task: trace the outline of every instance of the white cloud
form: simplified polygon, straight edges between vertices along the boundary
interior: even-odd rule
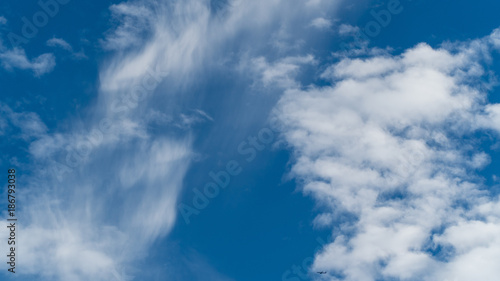
[[[320,17],[315,19],[311,22],[311,26],[312,26],[319,29],[329,29],[332,25],[331,21],[327,19],[323,18]]]
[[[328,68],[321,77],[330,81],[331,86],[292,87],[287,90],[275,109],[275,116],[282,124],[283,136],[294,150],[295,161],[291,174],[304,180],[304,192],[313,196],[325,211],[314,221],[317,226],[334,226],[333,233],[335,240],[317,254],[312,271],[326,270],[329,274],[328,280],[372,281],[392,278],[398,280],[496,280],[499,275],[500,249],[499,231],[500,227],[499,200],[484,192],[473,171],[486,166],[490,158],[473,142],[467,142],[464,138],[484,129],[493,129],[500,133],[498,125],[499,108],[497,104],[484,104],[485,94],[481,87],[484,71],[479,67],[482,59],[488,60],[483,51],[489,48],[493,35],[461,45],[456,50],[434,49],[423,43],[394,56],[384,54],[362,59],[346,58]],[[342,212],[349,212],[357,218],[348,225],[337,227],[335,220]],[[438,249],[440,254],[432,255]]]
[[[208,63],[218,60],[228,59],[227,53],[245,54],[251,58],[271,44],[283,53],[295,49],[303,44],[297,33],[306,33],[310,22],[318,17],[318,13],[326,13],[334,9],[339,1],[325,1],[322,6],[310,5],[298,0],[286,1],[282,0],[264,1],[265,0],[249,1],[234,0],[224,7],[225,13],[212,14],[211,8],[202,1],[187,0],[189,1],[174,1],[168,5],[151,7],[150,2],[146,1],[134,4],[126,3],[111,7],[113,12],[122,23],[108,33],[103,41],[106,48],[122,50],[135,47],[139,42],[141,47],[134,53],[114,65],[110,65],[102,74],[108,90],[115,90],[120,84],[124,89],[129,87],[130,76],[134,77],[142,71],[144,76],[146,65],[154,69],[161,64],[161,69],[179,78],[188,76]],[[227,46],[238,49],[229,50]]]
[[[110,8],[113,16],[119,23],[115,30],[106,37],[102,42],[104,48],[110,50],[116,50],[128,48],[128,47],[141,45],[143,38],[143,36],[151,26],[154,15],[150,8],[144,5],[138,4],[138,5],[123,3],[119,4],[113,5]]]
[[[47,128],[40,118],[36,113],[30,112],[16,112],[6,105],[0,104],[0,112],[3,118],[1,126],[3,130],[8,126],[7,123],[9,123],[20,130],[20,134],[15,134],[12,136],[17,136],[23,139],[27,140],[32,138],[36,138],[42,136],[47,132]]]
[[[242,70],[246,71],[250,70],[257,73],[264,86],[276,85],[280,87],[287,88],[296,87],[295,77],[300,70],[300,66],[316,64],[317,63],[311,54],[300,57],[286,57],[274,63],[270,63],[263,57],[259,57],[251,60],[250,66],[243,65]]]
[[[50,39],[46,42],[47,46],[54,47],[59,47],[71,52],[73,51],[73,49],[69,43],[68,43],[64,40],[63,39],[54,37]]]
[[[43,54],[31,60],[28,59],[24,50],[16,48],[17,49],[8,50],[1,52],[0,50],[0,61],[5,69],[10,70],[16,68],[26,70],[30,70],[34,72],[35,76],[40,76],[47,73],[52,71],[55,66],[55,59],[54,55],[49,53]]]
[[[85,120],[67,120],[70,130],[41,131],[28,148],[36,171],[25,188],[26,195],[20,237],[25,242],[19,254],[25,260],[18,272],[40,276],[45,280],[130,280],[140,271],[134,263],[145,258],[151,245],[169,233],[177,218],[176,207],[184,176],[193,156],[190,124],[211,119],[205,112],[195,110],[183,115],[174,106],[188,97],[180,97],[181,89],[194,82],[207,64],[226,60],[229,53],[237,54],[233,61],[235,65],[247,58],[253,58],[278,40],[283,46],[296,39],[287,35],[301,27],[303,32],[307,32],[308,24],[322,13],[330,12],[336,4],[329,1],[316,5],[297,0],[290,1],[278,0],[235,1],[222,8],[226,11],[214,15],[207,1],[177,0],[169,2],[143,1],[126,2],[111,6],[114,26],[104,37],[101,43],[106,50],[115,51],[101,66],[99,78],[99,93]],[[261,61],[262,71],[269,81],[276,78],[286,85],[297,70],[296,65],[314,64],[313,56],[287,56],[272,63]],[[2,61],[6,67],[31,69],[40,75],[49,71],[54,65],[53,55],[45,54],[31,61],[26,58],[24,51],[16,50],[3,53]],[[152,123],[171,124],[177,121],[188,129],[175,137],[151,133],[148,127]],[[47,44],[70,49],[61,39],[53,38]],[[214,280],[225,280],[217,274],[211,273]],[[0,233],[5,237],[6,233],[3,228]]]
[[[340,35],[352,35],[358,32],[359,31],[359,27],[354,26],[347,24],[341,24],[339,27],[338,31]]]
[[[45,53],[34,58],[30,59],[23,48],[16,48],[10,49],[4,46],[2,41],[0,38],[0,62],[3,68],[9,71],[16,69],[31,70],[36,77],[39,77],[47,73],[51,72],[54,68],[56,64],[54,55],[50,53]],[[3,17],[0,16],[0,25],[6,24],[7,20]]]
[[[24,261],[19,267],[19,273],[40,275],[47,280],[129,280],[133,271],[130,266],[136,259],[147,257],[147,249],[153,242],[169,233],[176,220],[177,199],[182,186],[182,181],[191,158],[190,139],[151,138],[150,134],[143,137],[110,131],[101,141],[93,142],[89,133],[44,135],[31,145],[30,152],[41,165],[39,173],[32,179],[33,183],[25,187],[27,208],[23,214],[19,239],[26,242],[18,250]],[[127,125],[117,122],[114,127],[122,131]],[[71,163],[65,162],[69,155]],[[7,234],[2,230],[2,237]],[[57,167],[54,160],[59,162]]]
[[[497,29],[496,28],[492,34],[491,33],[490,39],[491,43],[496,47],[494,48],[500,49],[500,28]]]
[[[179,117],[180,120],[174,124],[176,126],[183,129],[191,129],[194,125],[206,122],[207,120],[209,121],[213,121],[213,118],[203,111],[198,109],[197,109],[187,113],[181,113]]]
[[[64,40],[60,38],[53,37],[46,42],[46,45],[50,47],[61,48],[65,50],[71,54],[73,59],[87,59],[87,57],[82,49],[78,52],[74,51],[73,47],[67,42]]]

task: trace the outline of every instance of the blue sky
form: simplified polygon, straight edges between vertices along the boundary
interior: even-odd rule
[[[0,2],[0,99],[1,170],[15,168],[18,179],[18,238],[16,274],[11,274],[3,261],[1,280],[242,280],[339,280],[356,281],[431,280],[446,281],[499,280],[500,245],[499,154],[500,111],[498,86],[500,38],[499,4],[493,1],[361,0],[354,1],[298,0],[185,0],[85,1],[50,0],[30,3]],[[9,234],[4,226],[0,232],[0,241],[6,241]],[[7,242],[0,242],[0,252],[7,253]]]

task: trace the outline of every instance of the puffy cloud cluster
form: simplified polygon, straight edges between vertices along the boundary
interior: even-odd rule
[[[482,152],[474,135],[489,130],[499,131],[499,104],[487,104],[484,73],[481,63],[490,57],[484,53],[496,45],[497,30],[490,36],[467,43],[434,49],[425,44],[420,44],[397,55],[376,55],[361,59],[346,58],[330,66],[321,76],[330,82],[330,86],[294,87],[287,89],[275,109],[274,116],[282,125],[283,136],[294,151],[295,161],[291,174],[303,181],[303,191],[315,198],[324,211],[314,222],[317,227],[331,227],[334,240],[316,255],[313,271],[327,271],[329,275],[320,280],[374,281],[379,280],[458,280],[462,281],[483,280],[496,280],[500,274],[500,226],[499,199],[488,192],[479,179],[476,172],[489,163],[489,156]]]

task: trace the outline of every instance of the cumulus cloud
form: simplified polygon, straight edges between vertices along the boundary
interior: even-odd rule
[[[5,17],[1,16],[0,17],[0,25],[3,25],[7,23],[7,19]]]
[[[498,131],[498,104],[485,104],[484,73],[480,64],[489,59],[482,52],[494,45],[495,32],[488,37],[463,44],[454,49],[433,48],[425,44],[420,44],[397,55],[375,55],[362,59],[345,58],[329,67],[321,76],[332,85],[288,88],[275,109],[274,118],[280,122],[284,138],[294,151],[295,161],[291,173],[304,181],[303,192],[313,196],[324,211],[315,220],[316,226],[330,226],[335,239],[316,255],[313,271],[328,271],[327,280],[373,281],[378,280],[496,280],[500,273],[497,265],[500,260],[500,217],[498,213],[499,199],[485,190],[476,174],[477,170],[488,164],[489,158],[474,141],[467,141],[472,135],[490,130]],[[345,212],[356,218],[348,223],[338,223]]]
[[[496,28],[492,34],[491,33],[490,40],[495,47],[495,48],[500,49],[500,28],[497,29]]]

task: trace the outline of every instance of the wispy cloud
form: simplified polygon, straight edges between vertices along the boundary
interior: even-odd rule
[[[110,32],[102,42],[103,48],[110,50],[118,50],[140,45],[143,39],[145,39],[144,34],[151,32],[151,30],[154,18],[154,11],[151,6],[146,6],[147,0],[136,4],[128,3],[123,3],[110,6],[110,9],[114,18],[118,23],[118,24],[114,30]]]
[[[34,173],[28,182],[22,228],[19,239],[26,241],[18,254],[24,258],[19,272],[41,276],[45,280],[130,280],[140,271],[133,263],[146,257],[150,246],[170,232],[177,218],[176,208],[184,177],[193,157],[193,123],[214,119],[202,110],[183,110],[175,107],[187,98],[185,90],[207,66],[228,60],[228,53],[238,54],[231,61],[235,67],[250,57],[250,62],[269,46],[271,39],[283,46],[296,39],[286,36],[300,26],[302,32],[307,32],[308,24],[319,16],[317,12],[332,9],[336,5],[330,1],[266,1],[236,1],[217,7],[216,12],[207,1],[179,1],[170,2],[144,1],[126,2],[111,6],[112,28],[103,37],[101,46],[110,52],[110,57],[100,65],[98,92],[94,105],[88,109],[89,115],[83,120],[66,120],[73,125],[69,130],[41,131],[29,145]],[[299,65],[314,63],[313,56],[288,56],[270,64],[267,59],[254,61],[263,67],[264,76],[287,84]],[[5,66],[32,69],[39,75],[46,73],[54,67],[54,55],[45,54],[31,61],[26,58],[24,51],[16,49],[0,57]],[[182,132],[155,134],[148,129],[152,122],[172,124],[177,122],[186,128]],[[209,280],[227,280],[197,261],[189,266],[209,273]],[[61,38],[52,38],[46,44],[68,50],[72,47]],[[304,15],[296,22],[295,16]]]
[[[359,33],[359,27],[354,26],[347,24],[341,24],[338,29],[339,34],[342,35],[352,35],[357,33],[358,31]]]
[[[55,66],[55,59],[54,55],[49,53],[43,54],[37,57],[32,59],[28,59],[24,50],[16,48],[16,49],[1,51],[0,49],[0,61],[5,69],[10,70],[16,69],[31,70],[37,76],[41,76],[47,73],[52,71]]]
[[[269,63],[266,58],[262,57],[255,58],[251,60],[250,66],[243,66],[243,70],[256,73],[260,79],[257,81],[261,81],[264,86],[275,86],[287,88],[296,87],[297,84],[294,78],[300,70],[301,66],[308,65],[315,65],[317,62],[311,54],[299,57],[285,57],[274,63]]]
[[[0,126],[2,129],[2,131],[9,127],[13,127],[19,129],[20,133],[16,135],[25,140],[36,138],[42,136],[46,133],[48,129],[37,114],[33,112],[16,112],[6,105],[0,103],[0,114],[3,118]]]
[[[49,39],[46,44],[51,47],[58,47],[62,48],[67,51],[72,52],[73,50],[73,49],[69,43],[68,43],[64,40],[60,38],[52,37],[54,38]]]
[[[203,111],[198,109],[196,109],[191,112],[186,114],[182,113],[180,115],[180,120],[174,125],[181,128],[188,129],[197,124],[206,122],[207,120],[209,121],[213,121],[213,118]]]
[[[3,42],[0,38],[0,62],[3,68],[9,71],[12,71],[16,69],[27,70],[31,70],[35,76],[39,77],[47,73],[51,72],[54,68],[56,64],[54,55],[50,53],[45,53],[31,59],[27,57],[25,50],[19,47],[9,48],[3,45]],[[7,18],[0,16],[0,25],[3,25],[7,23]]]
[[[70,53],[74,59],[86,59],[87,57],[84,52],[82,48],[82,50],[78,52],[74,51],[73,47],[67,42],[64,39],[60,38],[54,37],[50,39],[46,42],[46,46],[57,48],[61,48],[66,51]]]
[[[321,17],[315,19],[311,22],[311,26],[312,26],[319,29],[328,29],[332,26],[332,22],[329,20]]]

